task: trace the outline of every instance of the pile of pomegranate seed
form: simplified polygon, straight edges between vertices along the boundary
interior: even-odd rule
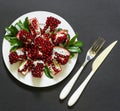
[[[46,23],[43,29],[40,26],[40,24],[36,18],[29,19],[29,28],[30,32],[29,32],[25,30],[19,30],[16,36],[16,38],[24,44],[24,47],[20,48],[15,51],[10,52],[9,56],[9,60],[11,64],[15,63],[20,61],[21,63],[20,67],[18,68],[18,72],[23,73],[21,74],[25,75],[29,72],[31,72],[34,77],[38,77],[40,78],[43,74],[45,66],[47,66],[50,71],[51,75],[55,75],[61,71],[61,65],[65,65],[68,61],[70,56],[70,52],[66,49],[61,46],[61,44],[63,45],[69,41],[68,35],[68,31],[64,29],[61,29],[59,32],[57,29],[58,25],[62,22],[57,19],[53,17],[47,17]]]
[[[55,31],[55,29],[61,22],[57,19],[53,17],[47,17],[46,24],[43,30],[44,33],[48,28],[50,28],[50,32]]]

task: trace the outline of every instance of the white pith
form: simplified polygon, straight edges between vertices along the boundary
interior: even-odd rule
[[[41,60],[37,60],[33,62],[33,63],[36,67],[38,63],[40,63],[44,64],[45,63]]]
[[[17,55],[19,56],[20,55],[24,55],[24,51],[23,53],[22,49],[17,49],[19,50],[16,50]]]
[[[53,56],[55,56],[55,52],[59,53],[59,54],[67,56],[68,55],[69,57],[70,54],[67,50],[61,47],[57,46],[56,45],[53,49]]]
[[[20,72],[23,68],[24,70],[24,67],[27,62],[27,59],[26,61],[22,62],[19,68]],[[22,71],[22,74],[25,75],[28,73],[28,70],[24,71]]]

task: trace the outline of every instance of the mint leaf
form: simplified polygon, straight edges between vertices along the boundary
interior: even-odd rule
[[[14,46],[9,50],[11,51],[15,51],[20,47],[18,46]]]
[[[68,46],[69,46],[73,45],[78,36],[78,33],[76,33],[76,35],[69,41]]]
[[[28,29],[26,29],[20,21],[15,24],[21,29],[19,30],[24,30],[28,31]]]
[[[81,41],[76,41],[74,44],[74,46],[78,47],[82,47],[83,46],[83,42]]]
[[[63,29],[61,28],[57,28],[57,32],[58,32]]]
[[[17,28],[14,26],[12,25],[6,28],[5,29],[7,33],[8,34],[12,36],[16,36],[16,35],[18,32]]]
[[[4,38],[8,41],[10,42],[11,36],[12,35],[5,35]]]
[[[24,44],[15,37],[13,39],[13,36],[10,40],[11,47],[12,46],[17,46],[22,47],[23,45]]]
[[[70,35],[68,34],[67,36],[70,41]]]
[[[52,79],[54,77],[52,76],[51,76],[49,68],[46,66],[44,68],[45,75],[49,78]]]
[[[26,17],[24,23],[23,24],[26,29],[28,29],[28,31],[30,31],[29,26],[29,22],[28,17]]]
[[[23,45],[24,44],[15,37],[12,37],[8,35],[7,34],[4,38],[9,41],[11,46],[17,46],[22,47]]]
[[[71,47],[67,47],[68,51],[75,53],[80,53],[81,51],[82,50],[78,47],[73,46]]]
[[[28,17],[26,17],[24,22],[22,24],[22,21],[20,19],[19,22],[16,23],[16,27],[19,27],[20,30],[25,30],[29,32],[30,31],[29,26],[29,24]]]
[[[74,53],[70,52],[70,58],[71,60],[74,56]]]

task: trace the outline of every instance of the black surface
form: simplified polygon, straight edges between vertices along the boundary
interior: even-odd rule
[[[69,97],[89,73],[91,69],[91,63],[87,65],[81,76],[75,85],[73,89],[68,98],[61,102],[58,97],[60,92],[64,86],[71,78],[78,69],[84,60],[87,51],[92,43],[99,36],[103,36],[106,40],[106,44],[105,42],[104,48],[109,44],[115,40],[120,40],[120,0],[42,0],[0,0],[0,41],[1,45],[0,50],[0,105],[0,111],[59,111],[120,111],[120,69],[120,49],[119,45],[120,45],[119,41],[110,54],[99,69],[98,69],[96,73],[86,88],[84,92],[79,100],[75,106],[71,108],[67,107],[67,102]],[[13,78],[6,68],[3,61],[2,56],[2,45],[3,37],[5,32],[4,28],[9,25],[17,18],[23,14],[33,11],[38,11],[40,10],[49,11],[57,14],[61,16],[69,22],[75,31],[79,33],[79,40],[82,40],[84,42],[83,53],[79,57],[77,63],[75,67],[71,73],[65,80],[58,84],[54,86],[47,88],[35,88],[29,87],[20,83],[20,82]]]

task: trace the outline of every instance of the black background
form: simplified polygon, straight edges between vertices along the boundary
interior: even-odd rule
[[[120,49],[119,45],[120,35],[120,0],[0,0],[0,44],[1,42],[0,49],[0,107],[0,111],[120,111],[120,57]],[[83,53],[79,55],[76,65],[71,73],[65,80],[58,84],[54,86],[46,88],[34,88],[24,85],[15,79],[11,75],[8,71],[6,67],[2,58],[2,43],[5,32],[4,28],[9,25],[17,18],[22,15],[32,11],[47,11],[55,13],[59,15],[68,21],[71,25],[75,31],[79,33],[79,37],[78,39],[83,41],[84,43],[83,49]],[[115,40],[119,41],[110,54],[98,70],[84,91],[81,97],[75,105],[71,108],[68,107],[67,104],[68,99],[70,96],[84,79],[89,73],[91,69],[91,65],[92,61],[89,63],[76,83],[73,89],[67,99],[63,101],[59,101],[59,94],[64,86],[71,78],[81,65],[83,62],[87,51],[93,42],[99,36],[105,37],[106,42],[104,48],[108,45]]]

